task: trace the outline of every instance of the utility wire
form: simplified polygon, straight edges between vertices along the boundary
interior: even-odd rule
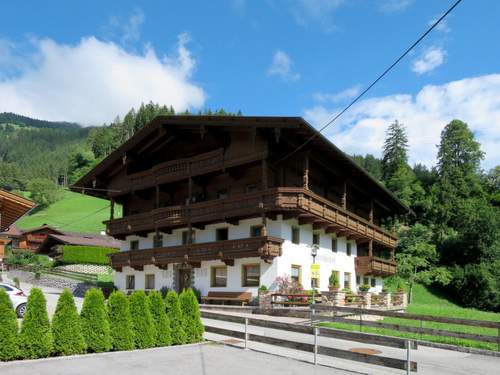
[[[297,152],[307,145],[310,142],[331,125],[348,110],[357,102],[374,86],[384,77],[414,48],[436,27],[462,2],[462,0],[458,0],[438,19],[408,48],[387,68],[367,87],[343,109],[316,132],[303,143],[294,150],[286,155],[275,163],[277,164],[283,161]]]

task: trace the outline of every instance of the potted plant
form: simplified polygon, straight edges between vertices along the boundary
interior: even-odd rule
[[[366,284],[363,284],[359,286],[359,291],[362,292],[368,292],[370,289],[370,285]]]
[[[265,294],[269,291],[268,290],[267,286],[263,284],[263,285],[260,286],[258,290],[258,293],[261,294]]]
[[[338,274],[336,271],[332,271],[330,276],[329,279],[329,288],[330,292],[336,292],[340,290],[340,284]]]

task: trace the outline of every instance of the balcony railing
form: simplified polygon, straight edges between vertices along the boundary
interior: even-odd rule
[[[162,268],[167,266],[171,263],[198,263],[202,261],[217,260],[221,260],[229,264],[236,259],[250,257],[259,257],[265,260],[271,260],[281,255],[281,249],[282,239],[267,236],[259,237],[194,244],[139,250],[119,252],[110,255],[112,267],[116,270],[120,270],[125,266],[129,266],[136,269],[142,269],[146,265],[155,265]]]
[[[396,262],[385,259],[372,256],[360,256],[355,258],[355,266],[357,275],[367,275],[380,276],[384,277],[394,275],[396,272]]]
[[[308,214],[314,220],[335,226],[339,232],[344,231],[358,237],[373,240],[385,246],[395,247],[397,243],[397,237],[363,218],[304,188],[279,187],[262,191],[237,195],[223,199],[195,203],[190,205],[174,206],[156,209],[151,212],[138,214],[106,222],[108,233],[115,237],[123,237],[130,234],[152,231],[156,228],[165,229],[185,226],[190,222],[195,225],[199,225],[222,221],[233,220],[260,215],[263,211],[271,213],[278,213],[291,212],[297,214]]]

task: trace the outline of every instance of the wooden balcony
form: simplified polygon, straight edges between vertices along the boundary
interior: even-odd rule
[[[228,265],[234,265],[234,259],[250,257],[259,257],[267,261],[271,261],[276,257],[281,255],[281,249],[282,239],[267,236],[242,239],[221,241],[195,244],[139,250],[121,252],[110,255],[112,268],[120,272],[125,265],[141,271],[145,265],[154,265],[160,268],[165,268],[171,263],[188,263],[198,268],[201,261],[216,260],[221,260]]]
[[[394,275],[396,272],[396,262],[381,258],[372,256],[360,256],[355,258],[355,267],[357,275],[366,275],[379,276],[384,277]]]
[[[315,229],[321,228],[328,232],[354,239],[361,242],[371,240],[388,247],[394,248],[397,244],[397,237],[365,219],[314,193],[309,190],[302,188],[279,187],[262,191],[237,195],[223,199],[195,203],[188,206],[171,206],[106,222],[108,234],[114,237],[123,238],[127,235],[151,232],[158,228],[163,231],[184,227],[190,222],[196,227],[202,227],[206,224],[224,221],[234,222],[240,219],[258,216],[265,212],[269,215],[284,214],[290,217],[297,217],[302,224],[307,223],[312,224]]]
[[[226,158],[224,154],[223,148],[197,155],[193,157],[173,160],[161,163],[148,170],[128,175],[128,181],[121,187],[119,192],[112,193],[110,196],[114,196],[126,194],[133,191],[137,191],[153,187],[159,184],[164,184],[184,179],[195,176],[209,173],[262,159],[266,155],[260,154],[255,154],[233,158]]]

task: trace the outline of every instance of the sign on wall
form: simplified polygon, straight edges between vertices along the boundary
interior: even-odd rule
[[[311,264],[311,278],[314,279],[319,279],[320,277],[320,264]]]

